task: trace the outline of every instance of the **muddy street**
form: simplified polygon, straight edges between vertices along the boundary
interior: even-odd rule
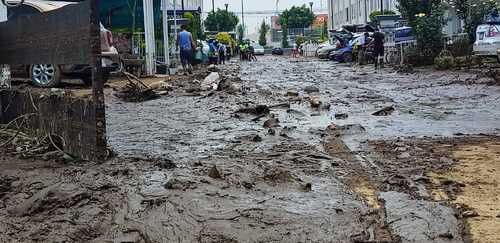
[[[500,242],[500,208],[498,204],[500,169],[500,88],[474,70],[450,72],[418,69],[411,73],[401,73],[389,68],[377,72],[371,67],[357,67],[312,59],[298,59],[264,56],[257,62],[232,62],[220,68],[226,84],[215,91],[199,89],[206,73],[171,82],[172,91],[158,99],[139,103],[127,103],[109,94],[106,98],[107,134],[109,144],[118,157],[104,163],[79,162],[29,161],[0,155],[0,242]]]

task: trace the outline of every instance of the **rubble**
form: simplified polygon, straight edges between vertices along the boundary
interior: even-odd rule
[[[389,107],[384,107],[384,108],[378,111],[373,113],[372,115],[375,116],[388,116],[392,114],[395,110],[396,109],[392,106],[387,106]]]
[[[216,165],[213,165],[210,169],[208,175],[210,177],[214,179],[221,179],[222,177]]]
[[[304,88],[304,92],[308,93],[309,94],[314,93],[318,93],[320,92],[319,88],[318,88],[314,86],[308,86]]]

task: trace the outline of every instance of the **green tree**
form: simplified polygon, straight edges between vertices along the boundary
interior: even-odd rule
[[[244,26],[240,24],[240,25],[237,26],[237,29],[238,39],[240,43],[243,42],[244,37],[245,33],[245,28]]]
[[[322,28],[321,32],[320,41],[323,42],[328,40],[328,27],[327,22],[324,22]]]
[[[444,18],[444,6],[441,0],[398,0],[399,4],[399,11],[403,17],[413,29],[419,50],[422,50],[423,55],[433,59],[440,51],[443,45],[443,39],[442,28],[446,21]]]
[[[285,25],[289,28],[303,28],[311,26],[315,18],[315,17],[311,9],[304,4],[305,5],[299,6],[301,7],[294,6],[290,9],[286,9],[280,16],[280,22],[283,27],[283,23],[287,23]]]
[[[205,24],[205,28],[210,31],[234,31],[236,26],[238,25],[239,20],[237,16],[232,12],[227,11],[225,10],[217,9],[217,11],[209,13],[204,23]]]
[[[288,29],[287,25],[283,25],[282,23],[281,27],[282,25],[282,48],[287,48],[289,47],[288,36]]]
[[[259,29],[259,44],[262,46],[266,46],[267,44],[267,34],[270,29],[270,26],[267,24],[266,23],[264,19]]]
[[[476,30],[478,26],[484,22],[486,17],[491,13],[498,11],[498,1],[482,0],[456,0],[454,1],[448,0],[448,5],[453,3],[457,10],[457,14],[460,19],[464,21],[464,29],[466,33],[468,33],[470,41],[474,43],[476,36]]]
[[[193,38],[194,40],[198,40],[201,36],[201,29],[199,25],[199,15],[196,15],[196,16],[189,12],[185,12],[183,17],[189,20],[189,24],[187,26],[187,30],[192,33]]]
[[[383,14],[380,12],[382,11],[376,10],[378,11],[373,11],[369,16],[370,21],[373,23],[378,23],[378,21],[376,17],[376,16],[380,15],[395,15],[396,13],[394,11],[390,10],[385,10],[384,9]]]
[[[126,0],[130,15],[131,15],[132,21],[131,31],[133,34],[136,30],[137,8],[138,0]]]

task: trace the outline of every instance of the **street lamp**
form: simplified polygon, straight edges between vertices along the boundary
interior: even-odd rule
[[[226,12],[228,12],[228,8],[229,4],[227,2],[225,5]]]
[[[314,2],[310,1],[312,2],[309,2],[310,8],[311,8],[311,12],[313,12],[313,6]]]

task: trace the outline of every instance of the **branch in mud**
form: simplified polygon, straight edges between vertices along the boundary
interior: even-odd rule
[[[123,71],[122,74],[126,77],[128,82],[126,86],[118,91],[115,96],[123,100],[130,102],[142,102],[155,99],[160,97],[153,89],[149,87],[145,84],[137,77],[127,72]]]

